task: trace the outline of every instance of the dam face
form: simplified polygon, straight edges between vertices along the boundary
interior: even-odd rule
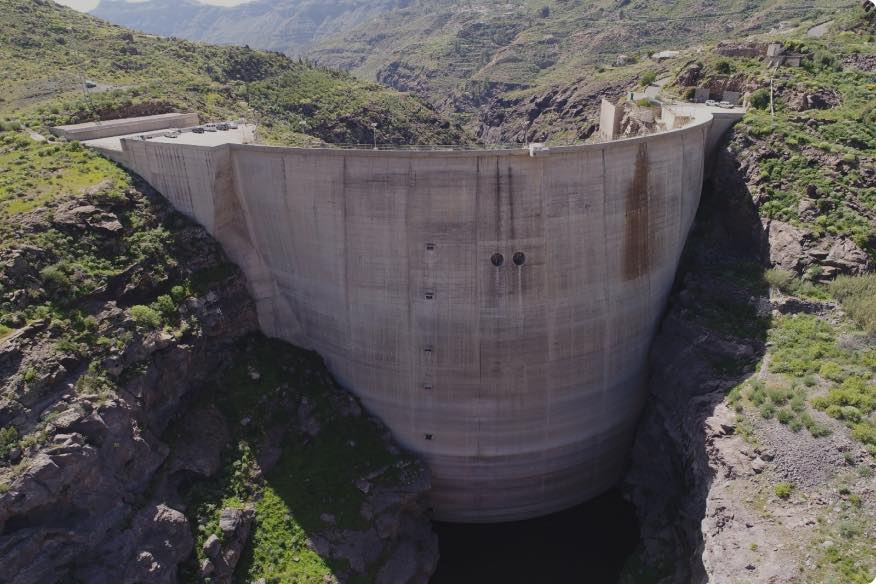
[[[643,401],[646,358],[673,281],[679,258],[699,203],[712,116],[687,127],[642,138],[531,153],[524,150],[465,152],[358,151],[271,147],[235,144],[207,147],[144,140],[123,140],[124,163],[142,176],[183,212],[207,227],[248,276],[264,333],[319,352],[338,381],[357,394],[404,446],[426,458],[433,475],[432,502],[436,519],[461,522],[495,522],[533,517],[571,507],[608,489],[622,475]]]

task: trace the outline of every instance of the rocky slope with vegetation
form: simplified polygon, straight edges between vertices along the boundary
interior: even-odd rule
[[[206,121],[245,117],[258,121],[266,140],[298,143],[317,139],[329,142],[371,143],[373,122],[379,124],[379,140],[385,143],[458,143],[467,141],[463,133],[422,101],[373,83],[361,82],[344,73],[312,67],[279,54],[238,47],[217,47],[138,33],[59,6],[49,0],[1,0],[0,15],[0,74],[4,79],[4,91],[0,98],[0,115],[7,126],[17,123],[36,129],[44,126],[180,110],[197,111]],[[87,99],[82,95],[85,79],[94,83]]]
[[[680,94],[693,84],[724,86],[729,82],[751,94],[753,109],[735,129],[708,184],[677,288],[653,351],[650,399],[640,429],[625,489],[639,510],[644,544],[626,576],[628,582],[655,581],[870,583],[876,571],[874,548],[876,509],[876,277],[873,273],[876,198],[876,145],[872,123],[876,98],[875,70],[866,66],[876,54],[874,17],[852,10],[821,38],[793,35],[783,40],[812,57],[801,68],[766,71],[759,62],[719,50],[677,63],[675,82]],[[769,80],[774,81],[775,115],[770,115]]]
[[[460,140],[461,134],[421,102],[371,84],[288,60],[281,55],[243,49],[212,47],[142,36],[43,1],[3,0],[0,4],[0,67],[14,89],[0,100],[0,561],[0,582],[85,582],[425,582],[436,566],[438,549],[425,506],[430,479],[420,462],[397,448],[385,428],[363,411],[356,400],[334,384],[318,356],[260,336],[245,280],[204,230],[177,214],[141,181],[81,146],[48,136],[45,125],[182,109],[198,111],[205,119],[259,114],[274,140],[356,139],[370,119],[381,119],[393,140]],[[80,65],[99,86],[87,101],[73,88]]]
[[[301,54],[322,64],[354,72],[358,76],[418,95],[477,134],[479,142],[523,142],[527,138],[569,141],[585,139],[598,120],[591,102],[603,92],[620,94],[654,63],[647,56],[656,51],[680,49],[699,43],[792,27],[801,21],[831,19],[838,3],[820,0],[803,3],[793,1],[687,0],[601,0],[593,3],[576,0],[476,0],[418,0],[368,3],[367,12],[359,0],[315,4],[305,0],[263,0],[230,9],[204,6],[173,11],[173,25],[166,24],[169,12],[163,0],[142,3],[104,2],[96,13],[115,22],[141,27],[151,32],[176,34],[191,39],[221,40]],[[306,47],[296,40],[299,29],[315,27],[315,33]],[[845,0],[839,8],[853,6],[856,0]]]

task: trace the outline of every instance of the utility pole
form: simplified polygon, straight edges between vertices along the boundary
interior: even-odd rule
[[[373,131],[373,148],[374,150],[378,150],[377,141],[377,131],[378,123],[374,122],[370,124]]]

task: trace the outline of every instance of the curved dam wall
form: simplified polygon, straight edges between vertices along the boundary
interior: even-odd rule
[[[522,519],[568,508],[608,489],[622,474],[643,400],[646,361],[699,200],[713,116],[707,115],[689,127],[642,138],[551,150],[531,156],[528,151],[427,152],[302,149],[233,144],[210,148],[124,139],[125,163],[213,234],[248,276],[264,333],[320,352],[336,379],[360,396],[366,407],[384,421],[402,444],[423,456],[432,469],[434,516],[446,521],[489,522]]]

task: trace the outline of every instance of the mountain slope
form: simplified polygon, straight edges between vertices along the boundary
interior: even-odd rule
[[[32,125],[55,124],[105,117],[186,109],[199,112],[206,119],[237,117],[256,118],[268,138],[285,141],[305,140],[300,131],[329,142],[371,142],[371,123],[379,123],[382,141],[400,143],[453,143],[465,140],[461,133],[419,100],[339,72],[311,67],[279,54],[236,47],[219,47],[166,39],[133,32],[59,6],[49,1],[1,0],[0,5],[0,75],[8,81],[0,98],[0,113],[18,117]],[[82,77],[97,83],[88,100],[82,98]]]
[[[830,17],[838,7],[832,2],[818,0],[804,4],[791,0],[768,2],[764,0],[689,0],[679,1],[651,0],[572,2],[565,0],[546,0],[539,2],[492,0],[461,2],[449,0],[424,0],[385,14],[350,31],[317,42],[310,55],[322,62],[354,70],[362,77],[379,79],[398,87],[414,87],[434,101],[453,93],[459,85],[473,80],[515,87],[542,87],[574,78],[593,66],[613,63],[618,55],[679,48],[726,37],[738,37],[777,26],[780,22],[807,18]]]
[[[250,45],[258,48],[282,51],[290,55],[301,55],[316,40],[348,29],[383,12],[405,4],[405,0],[259,0],[234,7],[209,6],[192,0],[150,0],[146,2],[131,3],[120,0],[103,0],[91,14],[118,24],[154,34],[224,44]]]
[[[496,122],[503,112],[478,112],[486,106],[506,110],[509,103],[525,98],[543,97],[556,88],[562,94],[572,83],[590,85],[589,94],[607,90],[609,94],[622,93],[646,67],[648,52],[682,48],[724,38],[736,38],[777,28],[788,28],[802,20],[823,21],[835,16],[838,6],[829,0],[681,0],[600,0],[592,2],[573,0],[416,0],[368,4],[367,12],[357,0],[322,5],[317,17],[303,1],[265,0],[231,9],[199,7],[192,13],[190,3],[175,11],[166,4],[169,0],[153,0],[137,4],[103,2],[97,13],[109,19],[154,31],[168,32],[195,39],[207,38],[293,52],[306,51],[308,58],[330,66],[352,71],[360,78],[379,81],[400,90],[414,92],[477,133],[479,140],[497,141],[525,140],[526,128],[497,130]],[[578,128],[568,128],[564,135],[571,138],[587,137],[592,120],[582,120]],[[615,71],[611,68],[623,53],[625,63],[643,63],[638,68]],[[302,27],[317,31],[305,39],[290,40]],[[857,0],[844,0],[840,6],[852,6]],[[530,136],[545,137],[535,130]]]

